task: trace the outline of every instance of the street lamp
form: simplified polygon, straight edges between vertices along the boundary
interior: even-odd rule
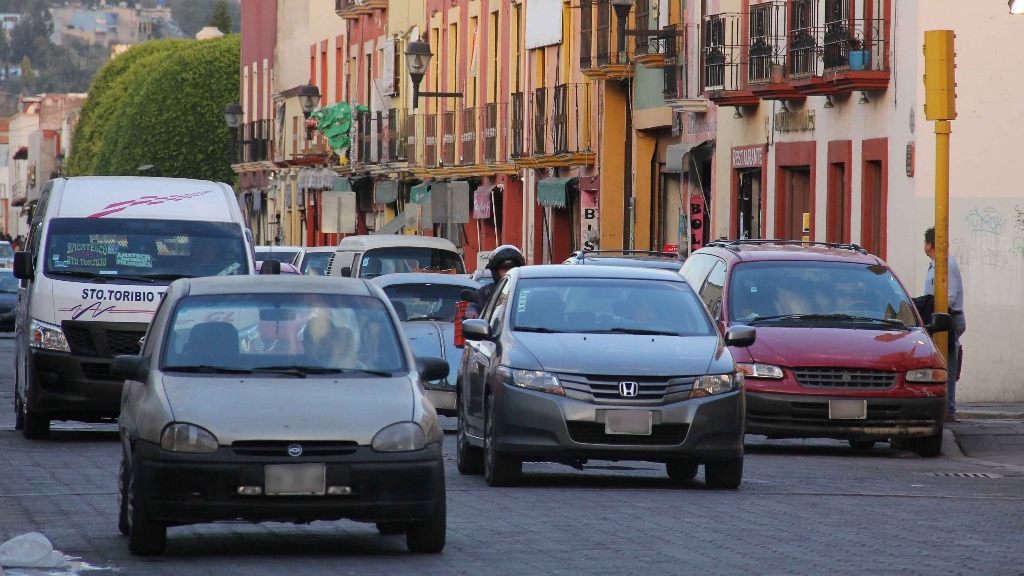
[[[236,102],[227,105],[224,110],[223,115],[228,128],[231,134],[231,158],[233,163],[238,161],[238,151],[237,147],[238,139],[238,130],[242,123],[244,112],[240,104]]]
[[[418,99],[419,95],[434,97],[463,97],[462,92],[420,92],[419,86],[428,67],[433,54],[427,42],[417,40],[408,43],[404,53],[407,67],[413,86],[413,109],[418,108]]]
[[[633,5],[633,0],[610,0],[617,17],[617,52],[620,58],[620,62],[625,59],[624,54],[626,50],[625,35],[626,37],[626,21]]]
[[[1024,14],[1024,0],[1009,0],[1008,4],[1010,13],[1013,14]]]
[[[306,121],[306,140],[312,139],[313,128],[309,125],[308,121],[312,112],[316,108],[321,96],[317,85],[308,84],[299,88],[298,92],[298,96],[303,114]]]

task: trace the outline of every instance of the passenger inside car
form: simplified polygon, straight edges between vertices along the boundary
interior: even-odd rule
[[[232,323],[215,321],[197,324],[190,330],[187,342],[182,348],[180,356],[176,361],[170,364],[189,366],[205,366],[238,367],[240,354],[238,332]]]
[[[360,367],[360,363],[356,359],[356,343],[352,331],[347,328],[335,326],[329,317],[314,317],[307,323],[303,333],[303,349],[306,362],[311,366],[334,368],[353,368]]]

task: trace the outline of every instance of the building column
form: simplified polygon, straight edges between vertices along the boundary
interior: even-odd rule
[[[628,199],[624,193],[626,173],[626,154],[623,147],[626,140],[626,117],[627,95],[617,81],[605,81],[600,84],[598,89],[603,97],[602,113],[600,117],[602,138],[598,145],[599,151],[598,161],[601,167],[601,191],[599,196],[600,208],[601,240],[600,249],[622,249],[627,247],[628,239],[625,235],[629,232],[624,226],[626,219],[625,204]]]

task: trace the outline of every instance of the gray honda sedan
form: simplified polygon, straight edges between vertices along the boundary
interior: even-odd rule
[[[450,368],[442,359],[415,358],[399,328],[393,309],[380,289],[363,280],[293,276],[243,276],[178,280],[170,285],[154,317],[139,356],[118,356],[111,372],[125,379],[119,424],[123,456],[119,478],[119,526],[132,554],[160,554],[165,549],[168,526],[216,521],[293,522],[346,519],[376,523],[381,533],[405,533],[408,548],[415,552],[440,552],[446,541],[446,505],[442,437],[435,410],[425,396],[420,382],[444,378]]]
[[[458,375],[458,406],[457,467],[462,474],[483,473],[490,486],[515,484],[520,478],[523,461],[558,462],[578,466],[590,459],[665,462],[670,479],[680,482],[693,479],[703,464],[708,487],[734,489],[742,482],[744,411],[743,378],[726,346],[748,346],[754,342],[754,328],[736,327],[721,335],[701,300],[678,274],[654,269],[553,265],[518,267],[501,280],[480,318],[462,323],[467,346]]]

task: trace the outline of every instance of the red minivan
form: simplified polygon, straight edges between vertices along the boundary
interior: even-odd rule
[[[878,441],[899,441],[921,456],[938,456],[941,452],[947,375],[944,361],[929,334],[950,329],[951,319],[947,314],[934,314],[925,325],[902,283],[884,262],[857,245],[777,240],[721,240],[692,253],[679,273],[696,289],[723,330],[738,324],[757,327],[757,339],[751,347],[730,350],[745,378],[747,407],[746,433],[776,438],[831,438],[848,440],[853,448],[869,449]]]

